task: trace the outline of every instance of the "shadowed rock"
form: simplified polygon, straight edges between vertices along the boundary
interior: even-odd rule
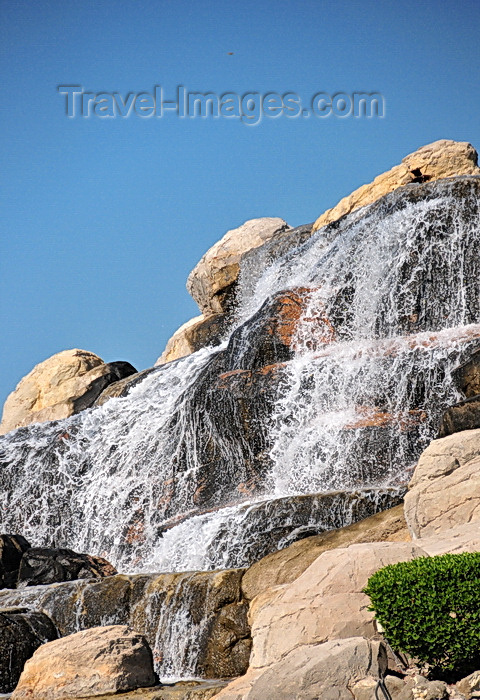
[[[6,693],[11,692],[17,684],[25,663],[42,644],[57,638],[57,630],[49,617],[41,612],[30,611],[25,608],[0,609],[0,693]]]
[[[14,535],[4,534],[0,536],[0,588],[15,588],[17,583],[19,569],[21,560],[23,555],[31,546],[28,542],[22,535]]]
[[[103,558],[77,553],[69,549],[37,548],[30,548],[24,553],[20,563],[17,587],[35,586],[80,579],[100,578],[113,575],[117,573],[116,569]]]

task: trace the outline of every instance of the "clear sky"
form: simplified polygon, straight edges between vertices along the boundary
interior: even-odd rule
[[[153,364],[176,327],[199,312],[184,288],[187,275],[205,251],[228,230],[255,216],[280,216],[293,226],[309,222],[352,190],[392,166],[421,145],[442,138],[470,141],[480,149],[480,1],[474,0],[373,1],[287,0],[200,1],[170,0],[2,0],[0,23],[3,79],[0,267],[1,323],[0,403],[34,365],[62,349],[77,347],[98,353],[105,361],[128,360],[140,370]],[[182,119],[170,112],[163,117],[68,118],[57,86],[75,84],[95,93],[151,92],[159,84],[172,100],[178,84],[197,92],[297,93],[306,104],[314,93],[380,92],[386,100],[385,118],[265,118],[254,127],[237,119]]]

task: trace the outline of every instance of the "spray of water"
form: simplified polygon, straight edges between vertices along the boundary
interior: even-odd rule
[[[459,398],[450,371],[479,343],[480,230],[478,208],[478,178],[408,187],[318,233],[258,274],[244,274],[240,283],[237,329],[253,315],[265,300],[280,290],[300,287],[308,289],[307,301],[293,340],[294,356],[283,368],[283,378],[272,413],[264,419],[271,465],[262,499],[279,499],[294,495],[365,488],[383,489],[404,483],[413,462],[435,431],[442,408]],[[1,438],[1,529],[21,532],[35,544],[56,544],[103,555],[126,571],[201,569],[242,564],[242,543],[249,504],[218,509],[184,522],[186,517],[198,513],[192,502],[206,464],[200,464],[199,453],[210,440],[217,440],[235,472],[242,469],[242,452],[228,434],[219,436],[214,412],[205,419],[205,407],[192,404],[190,397],[201,376],[225,347],[205,350],[154,371],[124,397],[115,399],[64,421],[21,428]],[[160,543],[163,524],[176,516],[184,523],[169,529]],[[242,343],[236,344],[232,366],[242,366]],[[186,529],[199,546],[185,546]]]

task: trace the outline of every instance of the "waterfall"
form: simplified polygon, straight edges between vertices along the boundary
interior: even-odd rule
[[[460,398],[450,373],[480,342],[479,178],[458,178],[432,184],[408,186],[318,232],[261,271],[243,273],[238,290],[239,305],[233,334],[221,347],[209,348],[155,370],[126,395],[65,420],[18,429],[0,438],[1,530],[21,533],[35,545],[53,544],[102,555],[124,571],[173,571],[238,566],[250,562],[248,543],[271,515],[268,504],[304,495],[346,492],[346,501],[329,512],[310,509],[302,526],[318,530],[350,523],[357,516],[350,506],[352,495],[367,490],[370,495],[353,498],[380,504],[382,493],[400,492],[420,452],[435,434],[442,409]],[[292,340],[293,356],[278,369],[282,380],[272,389],[273,405],[261,428],[265,442],[262,490],[250,496],[247,485],[241,497],[232,484],[246,484],[257,459],[221,419],[225,407],[206,396],[204,379],[226,370],[248,369],[246,339],[261,305],[279,291],[306,288],[306,303]],[[199,508],[207,470],[219,470],[213,480],[221,493],[211,507]],[[291,522],[291,531],[280,534],[277,545],[287,542],[303,523]]]

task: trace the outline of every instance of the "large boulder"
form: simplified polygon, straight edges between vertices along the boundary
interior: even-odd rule
[[[401,186],[411,183],[421,183],[459,175],[480,175],[480,169],[478,165],[478,154],[472,145],[466,142],[458,142],[450,140],[440,140],[424,146],[402,159],[401,163],[390,170],[378,176],[370,183],[362,186],[343,199],[334,207],[328,210],[316,220],[313,229],[314,231],[330,223],[359,208],[372,203]]]
[[[14,391],[8,396],[4,406],[2,421],[0,425],[0,435],[17,428],[36,422],[43,422],[65,418],[91,406],[106,386],[136,372],[135,368],[127,362],[104,363],[100,357],[88,351],[73,349],[63,351],[52,356],[39,364],[21,380]]]
[[[169,340],[164,351],[155,364],[157,366],[184,357],[205,347],[210,345],[215,346],[219,345],[226,333],[230,324],[226,314],[213,314],[206,316],[202,315],[190,319],[180,327]]]
[[[416,467],[405,498],[405,517],[409,528],[415,537],[425,537],[463,524],[480,520],[480,429],[459,432],[433,441],[422,454]]]
[[[321,644],[304,645],[291,650],[280,660],[261,672],[251,670],[245,677],[231,683],[217,696],[218,700],[310,700],[352,700],[353,696],[351,690],[359,681],[369,676],[380,677],[387,669],[387,655],[383,643],[357,637],[339,640],[334,640]]]
[[[7,693],[12,691],[17,684],[26,662],[41,645],[58,637],[57,630],[48,616],[41,612],[30,611],[25,608],[0,609],[0,693]]]
[[[235,287],[239,273],[242,257],[249,251],[260,246],[270,239],[290,228],[283,219],[266,217],[246,221],[243,225],[226,233],[220,241],[210,248],[190,274],[187,283],[187,289],[199,306],[203,314],[207,315],[226,312],[231,312],[235,302]]]
[[[18,574],[17,587],[20,588],[81,579],[92,579],[115,575],[117,571],[111,564],[101,557],[92,556],[87,554],[80,554],[65,548],[58,549],[46,548],[30,548],[23,554],[20,564]]]
[[[0,588],[14,588],[16,587],[21,560],[25,552],[30,549],[30,544],[23,536],[19,535],[2,534],[0,537]]]
[[[348,526],[302,539],[279,551],[272,552],[255,563],[247,570],[242,580],[242,590],[245,597],[250,600],[268,588],[291,582],[300,576],[323,552],[360,543],[382,541],[407,541],[411,539],[403,514],[403,505],[399,505],[361,520]]]
[[[144,637],[125,626],[114,625],[89,629],[45,644],[38,649],[26,664],[16,688],[12,696],[12,700],[62,700],[122,692],[142,687],[153,686],[156,682],[151,651]]]
[[[250,663],[253,668],[262,668],[278,661],[291,650],[306,644],[318,644],[329,640],[360,636],[370,638],[375,635],[373,613],[368,610],[370,603],[368,597],[362,592],[371,574],[388,564],[409,560],[426,555],[424,551],[414,543],[399,543],[385,542],[353,545],[348,547],[324,552],[292,583],[270,589],[256,597],[250,605],[249,616],[252,627],[253,646]]]

